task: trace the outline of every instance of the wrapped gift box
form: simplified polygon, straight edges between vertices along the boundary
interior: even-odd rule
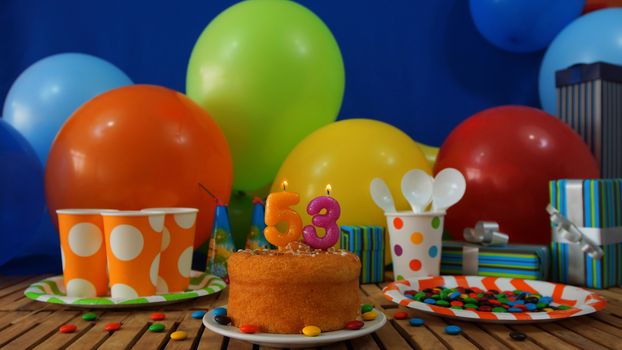
[[[362,283],[375,283],[382,282],[384,278],[384,228],[380,226],[341,226],[340,248],[350,251],[359,256],[362,266],[360,281]]]
[[[620,145],[620,136],[622,132],[622,124],[620,118],[622,111],[622,66],[614,65],[601,62],[586,64],[577,64],[565,69],[556,72],[556,80],[558,101],[558,117],[580,134],[599,162],[602,178],[614,178],[622,176],[622,149]]]
[[[548,277],[549,263],[549,256],[548,247],[536,245],[521,245],[511,244],[495,246],[487,246],[455,241],[445,241],[442,248],[441,261],[441,275],[472,275],[528,279],[533,280],[544,280]]]
[[[594,258],[582,250],[581,244],[569,241],[553,225],[552,254],[552,276],[554,280],[566,283],[586,286],[592,288],[606,288],[622,284],[622,179],[594,179],[590,180],[559,180],[550,182],[550,192],[551,204],[562,215],[577,226],[580,232],[602,249],[602,258]]]

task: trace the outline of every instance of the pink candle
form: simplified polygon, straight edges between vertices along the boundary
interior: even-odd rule
[[[327,249],[335,245],[339,241],[340,229],[336,222],[340,215],[340,207],[338,202],[330,196],[319,196],[310,201],[307,207],[307,213],[312,216],[312,225],[305,226],[303,230],[303,238],[306,243],[313,248],[318,249]],[[319,237],[314,226],[320,227],[325,229],[325,236]],[[329,195],[330,185],[327,185],[327,192]],[[320,214],[324,209],[324,213]]]

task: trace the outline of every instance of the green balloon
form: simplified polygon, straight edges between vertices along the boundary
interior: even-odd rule
[[[236,248],[240,249],[244,249],[247,236],[250,231],[252,219],[252,212],[253,208],[252,197],[243,192],[234,190],[230,197],[229,208],[229,214],[232,234]]]
[[[254,204],[253,203],[253,198],[258,197],[265,200],[271,188],[271,184],[270,183],[256,190],[247,192],[237,190],[233,190],[230,197],[229,208],[228,212],[230,220],[231,229],[236,248],[241,249],[245,249],[246,240],[251,228],[252,222]]]
[[[188,67],[186,87],[188,96],[201,105],[216,121],[227,137],[234,162],[234,188],[241,190],[252,190],[272,181],[281,164],[296,144],[313,131],[335,120],[339,111],[343,97],[345,76],[342,58],[337,42],[330,31],[320,19],[308,9],[294,2],[282,0],[251,0],[238,3],[224,11],[211,22],[202,33],[194,47]]]

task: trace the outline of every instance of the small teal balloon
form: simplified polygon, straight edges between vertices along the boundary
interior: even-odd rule
[[[478,30],[490,43],[506,51],[521,53],[533,52],[545,49],[562,29],[580,15],[586,0],[470,0],[470,7],[471,15]]]
[[[45,202],[44,198],[43,169],[34,151],[30,145],[19,132],[6,122],[0,119],[0,266],[19,254],[23,248],[34,236],[41,220]],[[57,245],[48,249],[58,249]]]
[[[622,8],[595,11],[581,17],[566,27],[553,41],[544,56],[539,75],[539,93],[543,110],[553,115],[557,115],[557,103],[555,77],[555,72],[578,63],[592,63],[601,61],[613,64],[622,65]]]
[[[64,53],[47,57],[33,64],[22,73],[13,84],[6,98],[3,110],[4,119],[16,129],[30,142],[42,164],[45,165],[50,148],[57,133],[65,122],[77,108],[92,98],[106,91],[119,87],[133,84],[129,77],[117,67],[102,59],[89,55],[78,53]]]

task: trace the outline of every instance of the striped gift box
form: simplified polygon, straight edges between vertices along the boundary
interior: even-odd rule
[[[558,112],[558,117],[581,135],[599,162],[602,178],[611,178],[622,177],[622,145],[620,138],[622,131],[622,66],[599,62],[590,64],[578,64],[556,72],[556,77]]]
[[[567,241],[553,229],[552,256],[552,276],[554,280],[566,283],[586,286],[592,288],[606,288],[622,284],[622,179],[591,179],[589,180],[563,180],[551,181],[549,185],[551,204],[563,215],[579,227],[583,234],[602,247],[603,253],[602,259],[595,259],[582,252],[580,245]]]
[[[535,245],[519,245],[481,246],[463,242],[451,241],[444,241],[441,257],[441,275],[474,275],[496,277],[518,278],[532,280],[544,280],[548,277],[549,261],[548,247]],[[471,271],[464,264],[466,254],[473,254],[464,247],[474,248],[477,260],[476,271]]]
[[[340,247],[353,253],[360,257],[362,268],[360,279],[360,283],[378,283],[384,281],[384,228],[380,226],[341,226]]]

